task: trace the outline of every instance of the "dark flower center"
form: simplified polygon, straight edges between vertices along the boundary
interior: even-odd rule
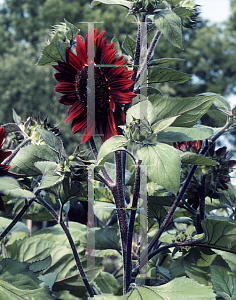
[[[103,116],[107,118],[107,116],[109,112],[110,107],[109,105],[110,91],[108,82],[103,73],[99,67],[95,67],[94,69],[95,89],[95,116],[97,121],[99,121],[98,117],[99,118],[103,117]],[[88,67],[84,66],[77,74],[75,78],[75,84],[77,95],[79,99],[84,107],[85,109],[87,106],[87,97],[89,94],[88,86],[87,82],[88,76]]]

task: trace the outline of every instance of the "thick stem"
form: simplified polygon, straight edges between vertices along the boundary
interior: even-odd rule
[[[71,247],[75,261],[81,277],[88,292],[91,298],[92,297],[94,296],[94,293],[87,279],[85,274],[81,263],[73,240],[68,228],[66,226],[63,220],[59,218],[59,217],[55,210],[46,202],[41,198],[40,200],[42,204],[51,214],[61,226],[63,230],[66,235]]]
[[[115,200],[118,218],[119,224],[120,233],[121,237],[122,245],[123,264],[124,272],[123,277],[124,275],[124,284],[123,291],[125,295],[128,291],[127,282],[126,283],[127,263],[127,229],[128,227],[126,217],[125,207],[124,190],[122,175],[121,153],[117,151],[115,152],[116,164],[116,186],[112,191],[113,196]]]
[[[127,264],[126,279],[126,283],[127,289],[128,291],[131,282],[132,262],[132,244],[134,227],[135,219],[137,208],[140,190],[140,166],[141,162],[139,159],[138,164],[136,171],[134,188],[133,197],[132,207],[131,212],[129,225],[127,239]]]

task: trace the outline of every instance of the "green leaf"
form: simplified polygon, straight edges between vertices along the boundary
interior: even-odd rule
[[[176,119],[177,118],[179,117],[177,116],[173,116],[175,117],[172,117],[158,121],[158,122],[152,125],[153,134],[157,134],[169,127]]]
[[[58,167],[59,166],[56,162],[46,161],[35,162],[35,167],[37,167],[41,172],[43,174],[49,171],[55,171]]]
[[[195,165],[206,166],[212,166],[219,165],[219,163],[215,161],[201,155],[199,155],[195,153],[189,152],[185,152],[179,151],[181,159],[181,162],[184,163]]]
[[[126,121],[127,124],[133,122],[133,118],[142,120],[143,119],[147,119],[147,120],[151,125],[156,119],[156,113],[154,108],[151,102],[147,100],[143,101],[142,102],[132,106],[127,112]]]
[[[232,114],[235,118],[236,116],[236,105],[234,105],[232,110]]]
[[[167,9],[163,10],[161,10],[154,14],[154,20],[157,27],[170,42],[175,46],[182,49],[182,36],[181,21],[179,17],[172,11]]]
[[[173,98],[163,97],[159,95],[153,94],[149,96],[149,100],[153,105],[156,111],[157,117],[156,121],[164,119],[170,117],[179,115],[179,116],[172,125],[178,127],[191,127],[205,114],[212,104],[215,99],[216,99],[217,95],[207,96],[188,97],[184,98],[176,97]]]
[[[150,66],[148,69],[148,82],[149,84],[156,83],[162,83],[166,82],[173,83],[183,83],[187,81],[193,76],[192,74],[188,74],[178,71],[168,68],[162,67]]]
[[[208,287],[199,284],[195,281],[191,279],[184,277],[180,277],[182,278],[177,278],[171,281],[166,284],[158,286],[150,286],[152,287],[144,286],[135,286],[132,291],[128,293],[124,296],[120,297],[121,300],[127,299],[132,300],[150,299],[161,300],[165,299],[172,300],[207,300],[205,299],[211,300],[215,300],[215,296],[212,290]]]
[[[128,54],[134,59],[136,46],[136,42],[128,35],[126,35],[125,39],[122,44],[122,47],[126,52]]]
[[[108,227],[106,228],[101,228],[97,230],[95,230],[95,248],[98,250],[103,250],[110,249],[121,250],[120,241],[120,237],[118,229],[113,227]]]
[[[115,57],[117,58],[121,56],[122,56],[122,52],[119,41],[116,36],[117,35],[114,35],[111,41],[112,42],[116,43],[115,44],[113,49],[117,50],[116,51],[116,53]]]
[[[183,59],[175,58],[160,58],[162,59],[157,59],[153,60],[148,63],[148,66],[155,66],[167,63],[170,63],[178,61],[184,61]]]
[[[176,6],[181,0],[168,0],[167,2],[172,6]]]
[[[119,285],[115,277],[110,274],[106,272],[99,272],[96,276],[93,281],[93,284],[94,282],[97,289],[98,289],[100,293],[104,293],[106,294],[114,292],[115,289],[118,288]]]
[[[149,179],[159,184],[168,190],[175,194],[177,194],[179,188],[180,176],[180,165],[181,161],[178,152],[172,147],[166,144],[156,143],[156,145],[145,145],[137,151],[137,155],[140,160],[142,160],[142,164],[148,166],[148,175]]]
[[[98,154],[96,166],[96,170],[100,170],[103,165],[112,152],[124,149],[125,146],[129,144],[130,141],[125,138],[125,137],[121,135],[116,135],[118,136],[114,136],[104,142],[100,148]]]
[[[59,272],[59,269],[58,271],[52,272],[44,275],[40,275],[39,278],[39,279],[43,281],[43,285],[41,282],[41,286],[48,286],[52,291],[52,287],[56,280],[57,276]]]
[[[210,249],[198,247],[190,249],[189,253],[184,257],[184,268],[187,275],[191,278],[197,281],[198,283],[210,286],[212,286],[211,281],[210,270],[210,266],[215,265],[218,267],[222,266],[227,267],[227,264],[220,255],[218,255]]]
[[[0,194],[11,197],[21,198],[25,198],[30,199],[34,197],[35,196],[34,193],[31,192],[27,190],[22,189],[16,179],[6,176],[1,176],[0,179]]]
[[[180,17],[185,18],[187,18],[191,16],[192,15],[192,11],[191,10],[184,7],[177,7],[179,8],[175,8],[173,11],[174,13]]]
[[[68,29],[68,31],[66,33],[67,38],[71,41],[73,41],[78,34],[80,30],[81,29],[79,29],[71,23],[69,22],[65,19],[64,19],[66,26]]]
[[[53,150],[57,152],[59,157],[61,157],[63,149],[63,144],[60,138],[56,136],[53,132],[44,129],[38,128],[36,128],[36,129],[41,136],[48,147]]]
[[[22,132],[21,128],[16,124],[14,123],[7,123],[9,124],[5,124],[1,126],[4,127],[6,131],[6,135],[7,133],[16,132]]]
[[[57,32],[54,36],[50,44],[43,49],[41,59],[40,57],[37,63],[40,66],[42,66],[54,63],[61,62],[65,62],[66,64],[66,49],[68,46],[68,44],[63,42],[60,38],[60,34]]]
[[[14,122],[18,125],[23,123],[22,122],[21,118],[12,107],[13,113],[13,118]]]
[[[40,186],[35,190],[45,189],[50,188],[62,182],[64,178],[64,175],[59,174],[53,171],[49,171],[44,174],[40,183]]]
[[[11,229],[10,233],[15,233],[19,235],[20,232],[23,232],[26,233],[29,237],[30,233],[30,232],[28,228],[25,224],[21,222],[17,222],[15,226]],[[0,232],[2,232],[7,228],[5,227],[9,226],[12,221],[13,220],[11,220],[7,218],[1,217],[0,220]],[[9,241],[8,242],[9,244]]]
[[[41,173],[38,168],[35,167],[35,162],[42,161],[49,161],[58,162],[58,158],[57,154],[53,151],[46,145],[36,145],[30,144],[20,149],[20,150],[10,163],[11,167],[8,172],[15,174],[23,176],[32,176],[41,175]]]
[[[27,264],[14,260],[7,258],[0,261],[0,291],[1,299],[4,300],[10,299],[15,300],[23,299],[30,300],[54,299],[51,294],[48,288],[41,288],[39,285],[40,282],[36,275],[30,270]]]
[[[235,300],[236,298],[236,275],[228,269],[221,266],[214,265],[210,267],[211,273],[211,278],[213,286],[214,289],[217,294],[228,300]]]
[[[101,202],[114,203],[114,199],[112,195],[108,189],[108,188],[95,188],[94,190],[96,202],[97,201]]]
[[[150,202],[156,205],[161,206],[172,206],[175,199],[175,196],[148,196],[148,202],[150,199]]]
[[[166,208],[162,205],[161,205],[156,201],[155,197],[148,197],[148,218],[153,218],[160,222],[164,219],[167,214],[167,212]]]
[[[31,263],[30,262],[29,269],[32,270],[33,272],[37,272],[47,269],[51,264],[52,260],[50,255],[45,258],[41,260],[35,261]]]
[[[228,218],[215,216],[210,216],[212,217],[207,217],[202,223],[203,230],[205,234],[204,238],[199,240],[197,240],[197,244],[202,245],[200,244],[204,244],[211,248],[216,249],[227,251],[232,253],[236,253],[236,222],[233,220]]]
[[[119,5],[123,6],[127,8],[131,8],[132,2],[124,0],[93,0],[92,3],[93,6],[100,4],[99,3]]]
[[[157,135],[157,141],[162,142],[170,143],[177,142],[189,141],[202,140],[206,139],[213,135],[215,130],[211,127],[198,124],[190,128],[180,127],[176,127],[172,126],[165,129]]]

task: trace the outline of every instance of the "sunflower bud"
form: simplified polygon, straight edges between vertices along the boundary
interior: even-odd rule
[[[143,120],[137,119],[133,117],[133,122],[132,122],[127,126],[126,127],[126,131],[125,136],[133,141],[137,143],[141,143],[147,139],[152,133],[152,129],[150,124],[147,120]]]

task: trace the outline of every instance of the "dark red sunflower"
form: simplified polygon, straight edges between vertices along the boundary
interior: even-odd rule
[[[70,48],[66,48],[66,55],[67,63],[60,62],[53,67],[60,72],[55,74],[55,77],[59,83],[55,86],[55,91],[64,94],[59,100],[59,102],[68,105],[72,105],[68,113],[70,115],[66,118],[65,123],[73,119],[72,126],[72,132],[73,134],[86,128],[82,139],[82,143],[88,141],[94,133],[94,129],[97,129],[103,141],[105,141],[109,138],[120,133],[118,126],[125,123],[125,115],[120,105],[130,103],[136,94],[128,90],[134,82],[129,78],[134,72],[126,70],[127,62],[123,60],[122,56],[115,59],[116,50],[114,49],[114,43],[107,44],[103,35],[105,31],[102,31],[97,37],[97,28],[94,31],[94,45],[95,49],[94,64],[95,94],[95,127],[92,118],[87,110],[87,95],[88,63],[87,51],[88,41],[88,34],[83,42],[78,34],[76,50],[77,56],[72,52]]]
[[[4,127],[0,127],[0,176],[3,175],[5,175],[7,171],[10,167],[10,165],[3,165],[1,164],[7,157],[11,155],[12,152],[11,151],[1,150],[1,148],[3,145],[4,140],[6,132],[5,128]],[[0,211],[6,212],[5,211],[5,207],[2,199],[0,194]]]

